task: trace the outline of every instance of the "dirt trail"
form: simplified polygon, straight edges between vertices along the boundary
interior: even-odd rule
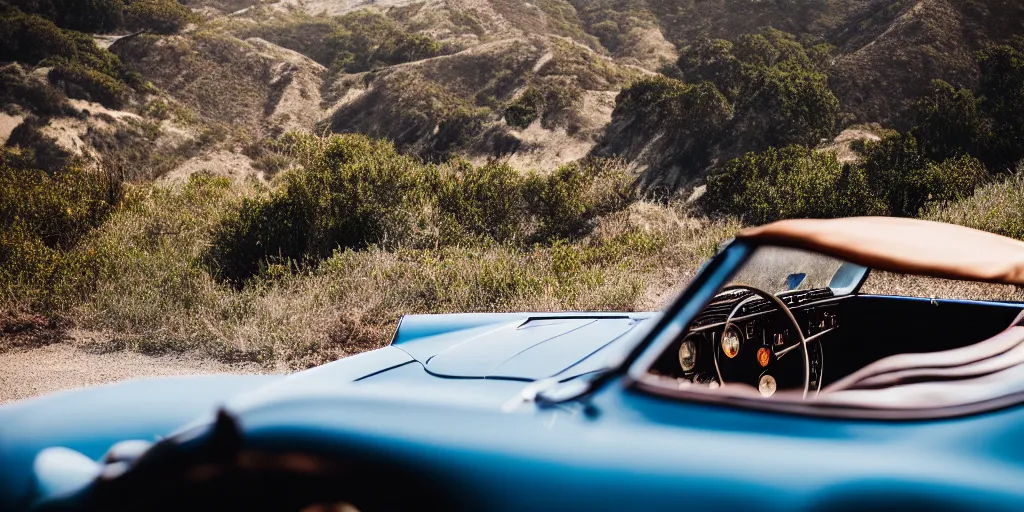
[[[0,354],[0,404],[62,390],[108,383],[135,378],[220,373],[261,373],[261,369],[254,365],[230,365],[189,356],[149,356],[125,351],[102,353],[88,350],[80,344],[73,342],[61,342],[41,347],[10,350]]]

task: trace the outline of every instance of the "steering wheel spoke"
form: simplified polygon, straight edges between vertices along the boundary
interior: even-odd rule
[[[774,350],[774,355],[776,360],[780,360],[785,356],[794,351],[802,347],[804,343],[797,342],[789,345],[789,346]]]
[[[731,382],[752,385],[766,398],[775,395],[776,390],[801,389],[805,400],[809,393],[810,375],[809,353],[807,343],[830,331],[823,331],[810,338],[806,338],[791,310],[783,301],[773,294],[749,285],[735,285],[724,288],[722,292],[741,289],[752,293],[732,308],[723,325],[722,341],[715,351],[715,366],[719,381],[725,386]],[[786,345],[776,346],[774,339],[769,340],[745,337],[741,322],[750,320],[749,308],[742,307],[758,298],[766,300],[774,305],[776,311],[769,313],[783,317],[788,328],[782,331],[788,339]]]

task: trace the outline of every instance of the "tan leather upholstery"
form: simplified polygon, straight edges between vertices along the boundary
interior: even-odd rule
[[[762,226],[742,230],[736,237],[762,243],[804,249],[824,254],[873,269],[951,279],[1009,284],[1024,286],[1024,242],[993,234],[959,226],[922,220],[884,217],[861,217],[828,220],[808,219],[785,220]]]
[[[1007,329],[991,338],[968,346],[946,351],[920,354],[901,354],[888,357],[870,364],[824,389],[820,396],[830,402],[856,401],[860,398],[868,399],[861,393],[868,392],[871,397],[879,393],[890,398],[901,397],[899,405],[907,407],[932,407],[945,405],[939,402],[954,398],[942,394],[954,391],[953,386],[967,385],[967,389],[971,389],[971,385],[989,381],[1007,373],[1020,374],[1024,368],[1024,310]]]

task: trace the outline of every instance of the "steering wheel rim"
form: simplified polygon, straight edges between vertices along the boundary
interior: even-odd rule
[[[776,351],[773,346],[770,350],[772,354],[778,360],[789,353],[799,347],[803,363],[803,384],[802,399],[806,400],[810,390],[810,359],[806,339],[799,323],[788,306],[779,298],[773,294],[754,286],[740,283],[735,283],[723,288],[721,292],[741,289],[751,291],[755,296],[746,298],[733,307],[726,319],[722,332],[724,337],[731,327],[740,330],[735,327],[736,314],[745,303],[758,296],[773,302],[786,319],[796,334],[796,342],[790,344],[781,350]],[[723,377],[719,362],[719,354],[721,350],[721,342],[714,352],[715,369],[719,383],[724,386],[726,383]]]

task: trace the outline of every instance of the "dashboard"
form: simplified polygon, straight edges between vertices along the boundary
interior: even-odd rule
[[[806,382],[808,397],[813,398],[820,391],[824,377],[827,340],[840,326],[837,303],[839,299],[827,288],[786,292],[776,295],[792,314],[792,318],[775,302],[744,288],[735,288],[719,293],[691,323],[683,334],[658,359],[648,372],[660,377],[677,380],[680,385],[697,384],[716,388],[725,383],[746,383],[758,388],[762,396],[769,397],[779,390],[803,389]],[[806,361],[799,350],[801,334],[807,348]],[[796,334],[793,319],[802,332]]]

